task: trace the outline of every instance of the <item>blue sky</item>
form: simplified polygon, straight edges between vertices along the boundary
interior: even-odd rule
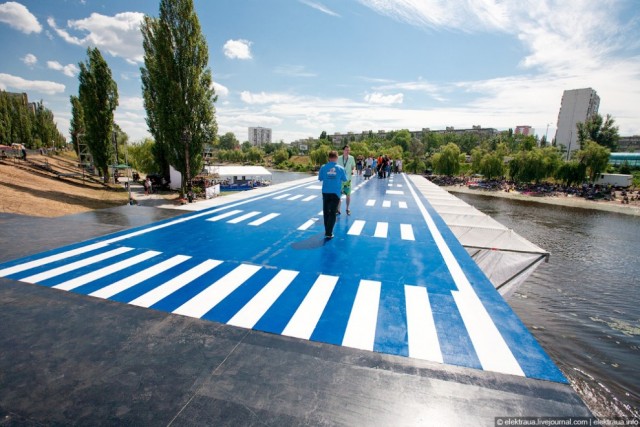
[[[292,141],[327,133],[374,130],[468,128],[475,125],[503,130],[520,125],[532,125],[538,135],[554,135],[563,90],[592,87],[601,98],[600,113],[613,115],[623,136],[640,134],[640,1],[631,0],[193,0],[210,52],[209,62],[218,99],[215,110],[220,134],[232,131],[240,141],[246,141],[248,126],[272,127],[274,140]],[[61,133],[68,135],[70,115],[69,95],[78,95],[78,63],[86,60],[86,48],[98,46],[109,65],[119,89],[120,102],[115,120],[134,142],[148,136],[141,93],[140,70],[144,59],[139,24],[144,15],[158,16],[159,2],[148,0],[0,0],[0,89],[28,94],[31,101],[41,100],[52,110]]]

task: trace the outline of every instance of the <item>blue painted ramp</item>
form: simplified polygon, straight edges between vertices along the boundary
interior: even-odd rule
[[[197,212],[5,263],[0,265],[0,276],[30,283],[169,312],[292,337],[466,367],[565,383],[566,379],[490,283],[411,180],[424,178],[401,174],[385,179],[355,177],[350,216],[343,214],[338,218],[332,241],[324,239],[320,182],[306,180],[266,193],[257,192],[243,200],[234,200]]]

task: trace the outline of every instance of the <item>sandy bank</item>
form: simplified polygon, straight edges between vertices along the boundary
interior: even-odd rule
[[[580,197],[568,196],[544,196],[540,197],[524,195],[515,191],[508,192],[502,191],[495,191],[475,189],[470,189],[465,186],[443,186],[442,188],[452,193],[462,193],[493,197],[497,197],[532,202],[571,207],[591,209],[613,212],[630,215],[640,216],[640,202],[636,201],[626,204],[622,204],[620,200],[610,201],[605,201],[601,200],[597,201],[588,200]]]

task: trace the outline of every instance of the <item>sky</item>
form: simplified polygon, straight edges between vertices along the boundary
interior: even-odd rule
[[[273,141],[290,142],[329,133],[456,128],[463,129],[477,125],[504,130],[521,125],[531,125],[538,136],[554,137],[563,90],[591,87],[601,98],[599,113],[613,115],[621,136],[640,135],[640,0],[193,0],[209,51],[209,63],[218,100],[215,104],[219,135],[232,131],[240,142],[248,140],[248,127],[271,127]],[[141,93],[140,68],[145,66],[140,23],[144,15],[159,16],[159,0],[0,0],[0,90],[27,93],[30,101],[41,101],[52,111],[59,130],[68,138],[71,113],[69,97],[78,94],[78,63],[87,61],[87,47],[98,47],[109,66],[119,89],[119,104],[114,118],[133,143],[149,137]]]

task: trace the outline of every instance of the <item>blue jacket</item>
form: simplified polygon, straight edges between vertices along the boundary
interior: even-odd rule
[[[333,193],[341,197],[342,183],[348,180],[344,168],[336,163],[330,161],[321,167],[319,173],[318,178],[322,183],[322,193]]]

